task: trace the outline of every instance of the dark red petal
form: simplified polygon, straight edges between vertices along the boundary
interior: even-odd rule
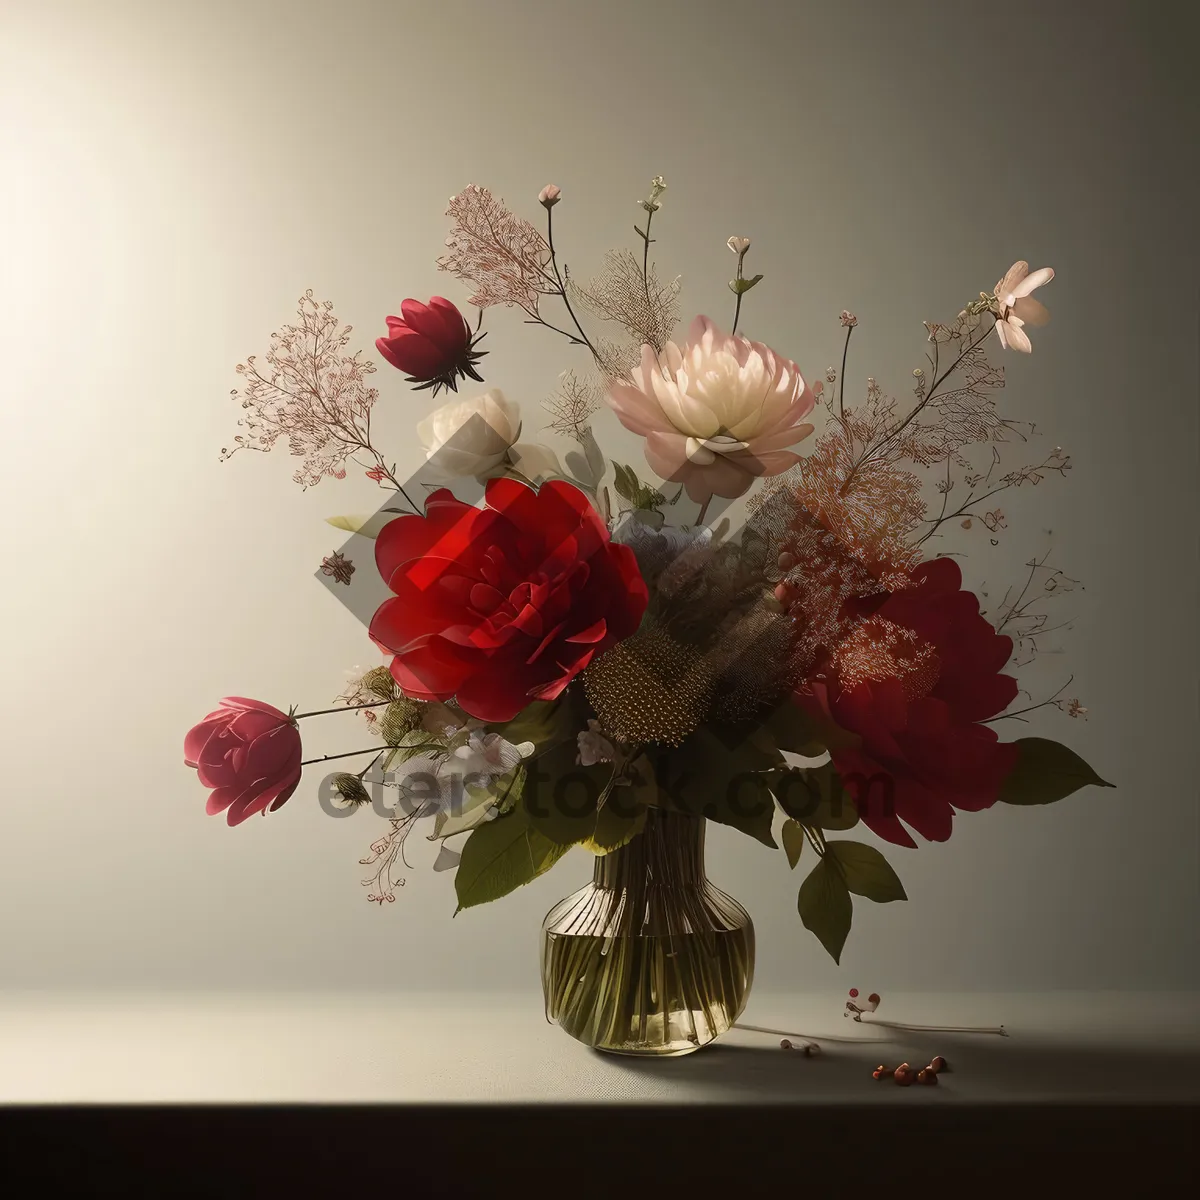
[[[912,573],[912,577],[932,595],[938,595],[960,591],[962,580],[961,570],[953,558],[939,557],[920,564]]]
[[[573,643],[594,643],[602,641],[608,634],[606,619],[602,618],[589,627],[565,638],[565,641]]]
[[[298,728],[292,724],[279,726],[258,737],[248,745],[246,757],[247,769],[255,775],[271,778],[287,775],[297,769],[302,756],[302,744]]]
[[[509,477],[492,478],[486,483],[485,498],[487,506],[504,517],[512,526],[524,533],[542,534],[542,518],[537,492],[526,484]]]
[[[456,691],[471,674],[474,664],[471,655],[465,654],[441,639],[435,638],[429,642],[413,648],[394,658],[391,664],[391,674],[404,693],[414,699],[446,701],[452,699]]]
[[[510,721],[530,703],[530,683],[526,674],[517,666],[504,660],[497,659],[488,663],[488,669],[477,673],[465,680],[456,692],[455,703],[470,715],[486,722]]]
[[[446,353],[424,335],[407,328],[399,328],[390,337],[377,339],[376,347],[389,363],[406,374],[422,379],[432,378],[446,367]]]
[[[402,301],[401,310],[407,325],[435,347],[443,365],[451,365],[465,349],[469,337],[463,318],[449,301],[439,297],[441,304],[435,308],[412,299]],[[446,305],[453,310],[454,323],[446,320]]]
[[[452,302],[443,297],[437,296],[431,298],[429,308],[440,317],[445,333],[444,345],[458,357],[464,355],[471,341],[471,332],[470,327],[464,316]]]
[[[229,717],[221,712],[210,716],[194,727],[185,735],[184,750],[185,765],[193,768],[197,767],[205,745],[213,735],[227,724]]]

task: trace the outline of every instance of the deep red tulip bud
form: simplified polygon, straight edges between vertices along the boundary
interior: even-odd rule
[[[184,764],[197,770],[201,785],[211,790],[206,811],[211,815],[227,812],[227,823],[233,827],[254,814],[278,810],[292,795],[301,778],[301,739],[294,717],[264,702],[240,697],[226,697],[218,708],[187,733],[184,746]]]
[[[405,299],[401,306],[402,317],[387,316],[388,335],[376,340],[377,350],[390,364],[406,374],[407,381],[420,389],[431,388],[435,396],[442,387],[457,392],[458,378],[469,378],[482,383],[482,376],[477,373],[476,363],[486,353],[475,348],[482,335],[473,335],[467,321],[453,303],[442,297],[433,297],[427,305],[413,299]]]

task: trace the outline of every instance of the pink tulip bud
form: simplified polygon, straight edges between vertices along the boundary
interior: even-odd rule
[[[558,185],[548,184],[539,191],[538,198],[539,202],[548,209],[557,203],[561,198],[561,189]]]

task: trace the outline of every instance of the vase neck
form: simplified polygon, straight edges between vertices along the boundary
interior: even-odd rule
[[[650,806],[643,831],[624,846],[596,858],[593,881],[597,886],[614,889],[641,888],[650,885],[685,887],[701,886],[705,879],[704,861],[705,819]]]

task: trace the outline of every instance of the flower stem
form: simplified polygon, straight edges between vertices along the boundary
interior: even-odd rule
[[[840,494],[844,496],[848,493],[851,482],[865,462],[898,437],[903,431],[931,401],[940,386],[958,366],[966,356],[983,343],[997,325],[994,319],[993,324],[977,339],[969,340],[968,344],[947,368],[936,378],[925,396],[899,425],[888,433],[876,443],[866,448],[848,473],[840,489]]]
[[[645,230],[643,236],[644,245],[643,262],[643,277],[644,287],[647,304],[651,305],[651,301],[648,276],[648,263],[649,247],[651,243],[650,230],[654,209],[648,207]]]
[[[553,271],[559,294],[583,344],[587,346],[598,364],[601,357],[583,329],[570,302],[562,276],[559,270],[553,238],[553,226],[552,207],[547,207],[547,242],[550,253],[550,264]]]
[[[844,397],[846,378],[846,371],[849,341],[852,334],[854,326],[848,324],[847,328],[842,360],[841,371],[839,378],[839,416],[844,417]]]
[[[322,710],[317,710],[293,715],[293,720],[298,720],[313,716],[382,706],[393,703],[387,699],[382,701],[350,705],[343,705]]]
[[[377,746],[369,748],[355,751],[332,755],[324,755],[302,761],[300,765],[303,766],[355,756],[366,754],[373,754],[378,756],[381,752],[381,748]]]

